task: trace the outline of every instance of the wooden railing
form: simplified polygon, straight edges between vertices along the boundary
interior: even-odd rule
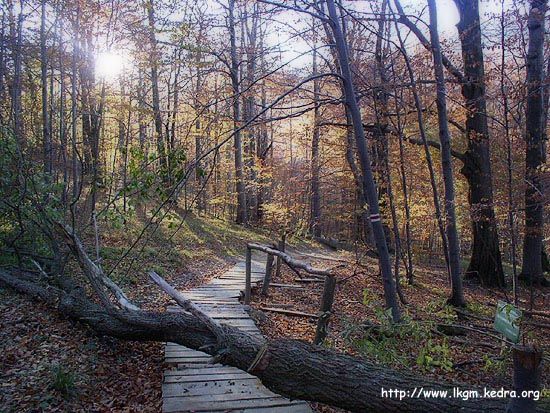
[[[287,253],[274,247],[255,243],[248,243],[246,253],[246,271],[244,303],[248,305],[250,302],[252,285],[251,285],[252,251],[255,250],[263,252],[267,254],[266,267],[262,288],[262,295],[267,295],[271,277],[274,257],[278,257],[278,263],[283,262],[301,278],[302,276],[298,270],[302,270],[311,276],[324,281],[324,287],[320,307],[314,343],[318,344],[322,343],[327,334],[328,324],[332,309],[336,284],[336,280],[334,275],[331,270],[323,269],[312,267],[309,263],[295,259]]]

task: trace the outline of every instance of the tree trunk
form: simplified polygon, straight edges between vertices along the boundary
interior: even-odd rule
[[[403,123],[400,111],[399,100],[403,102],[403,93],[401,90],[399,97],[397,94],[397,89],[394,85],[394,103],[396,115],[398,140],[399,146],[399,159],[401,186],[403,198],[405,217],[406,253],[406,260],[405,264],[408,283],[412,285],[414,281],[414,275],[412,259],[412,240],[410,220],[409,192],[407,178],[405,168],[405,154],[403,140],[403,135],[404,121]],[[391,67],[394,80],[395,78],[395,66],[392,61]]]
[[[446,56],[442,56],[442,63],[447,69],[462,85],[462,94],[466,102],[466,134],[468,142],[468,148],[465,154],[460,154],[459,157],[463,164],[461,171],[468,183],[469,189],[468,201],[470,206],[473,238],[472,255],[466,275],[472,277],[479,278],[482,284],[489,286],[504,286],[504,278],[499,247],[497,225],[494,212],[488,126],[487,127],[483,55],[479,17],[479,7],[478,0],[454,0],[460,14],[460,21],[457,25],[461,41],[464,66],[464,73],[457,69]],[[394,0],[399,13],[399,21],[407,26],[415,35],[426,49],[430,49],[431,45],[418,27],[412,22],[404,11],[399,0]]]
[[[266,122],[267,118],[265,111],[267,104],[266,79],[263,79],[261,85],[261,109],[262,113],[260,118],[261,124],[259,134],[259,142],[257,146],[257,156],[259,164],[259,169],[260,173],[258,186],[256,211],[257,221],[261,221],[264,215],[264,209],[263,204],[267,202],[268,192],[267,179],[263,176],[268,174],[266,173],[268,153],[269,153],[271,146],[269,140],[268,126]],[[264,44],[264,34],[262,34],[260,42],[261,45],[260,66],[261,77],[266,73],[265,55]]]
[[[510,253],[512,265],[512,291],[514,299],[514,304],[518,306],[518,284],[517,261],[517,245],[516,220],[516,215],[514,198],[513,175],[513,171],[514,167],[512,153],[512,137],[510,133],[509,116],[509,104],[507,90],[505,85],[506,73],[506,53],[505,32],[506,28],[505,13],[505,5],[503,1],[501,4],[500,27],[500,46],[501,50],[500,73],[500,91],[502,100],[504,125],[503,124],[506,141],[506,150],[507,180],[506,185],[508,213],[507,214],[508,228],[510,232]]]
[[[351,116],[355,134],[356,145],[362,170],[363,184],[363,189],[369,204],[370,219],[377,248],[380,270],[382,276],[386,306],[391,309],[394,322],[398,322],[402,317],[396,295],[395,284],[392,275],[391,263],[383,227],[381,221],[378,199],[378,193],[374,180],[362,122],[361,112],[358,105],[352,78],[352,73],[349,64],[348,48],[342,32],[334,0],[326,0],[330,18],[329,22],[336,42],[335,47],[337,51],[345,94],[346,103]]]
[[[60,86],[59,109],[59,139],[61,150],[63,173],[63,181],[62,204],[66,205],[68,197],[68,167],[67,132],[65,114],[66,97],[65,78],[65,68],[64,64],[65,46],[63,42],[64,24],[64,20],[60,18],[59,29],[59,45],[60,55],[59,60]]]
[[[541,255],[543,248],[544,210],[543,211],[544,186],[540,179],[546,160],[546,152],[543,123],[545,119],[544,106],[544,89],[543,85],[544,75],[544,43],[546,0],[531,0],[531,7],[528,20],[529,42],[527,60],[527,100],[525,112],[526,120],[526,150],[525,179],[527,183],[525,194],[525,223],[523,253],[523,264],[521,277],[533,284],[547,283],[543,276]]]
[[[386,68],[386,55],[383,43],[387,26],[385,17],[387,5],[387,0],[383,0],[381,5],[380,16],[378,20],[377,39],[376,37],[374,59],[375,63],[376,83],[373,89],[373,100],[375,116],[375,124],[372,130],[373,142],[372,149],[373,155],[372,160],[374,173],[378,189],[378,196],[381,212],[381,216],[389,216],[390,212],[388,195],[389,177],[387,173],[389,169],[388,115],[388,99],[389,95],[386,88],[389,83]],[[390,230],[388,223],[383,222],[388,248],[392,250]]]
[[[438,116],[439,136],[441,148],[440,151],[444,184],[445,192],[446,233],[449,253],[449,265],[451,280],[452,292],[449,301],[450,304],[461,307],[465,306],[465,301],[463,291],[460,264],[460,251],[459,240],[456,225],[455,202],[455,194],[451,150],[451,139],[448,124],[445,81],[441,54],[437,22],[437,10],[435,0],[428,0],[430,19],[430,33],[436,83],[436,99]]]
[[[25,140],[23,136],[22,105],[21,99],[22,89],[22,51],[22,35],[24,15],[22,10],[20,10],[17,20],[17,26],[13,25],[14,30],[11,30],[12,50],[14,69],[12,92],[12,119],[14,132],[18,146],[18,155],[22,162],[23,150],[25,146]],[[10,7],[13,8],[13,2],[10,2]],[[13,13],[13,9],[9,10]]]
[[[78,198],[80,192],[79,181],[78,159],[77,138],[77,74],[78,46],[79,38],[78,40],[80,13],[80,9],[77,8],[73,30],[72,58],[71,63],[71,122],[72,170],[72,203]]]
[[[315,78],[313,82],[313,102],[314,106],[313,119],[313,132],[311,146],[311,198],[310,203],[311,207],[310,214],[310,232],[313,237],[321,237],[321,232],[320,222],[321,216],[320,191],[320,155],[319,151],[320,137],[320,125],[319,127],[320,115],[319,99],[320,93],[320,78]],[[313,76],[318,75],[318,54],[316,44],[313,51]]]
[[[319,313],[319,318],[314,339],[314,344],[321,345],[328,334],[328,325],[330,317],[332,314],[332,309],[336,286],[336,278],[332,275],[327,275],[325,278],[324,286]]]
[[[242,17],[242,41],[243,41],[246,59],[246,73],[243,74],[244,89],[246,92],[242,94],[243,104],[243,121],[246,125],[256,117],[255,80],[257,70],[256,61],[258,57],[257,46],[257,37],[259,22],[259,18],[258,3],[252,3],[252,14],[247,13],[246,6]],[[259,139],[257,135],[258,129],[256,125],[249,125],[244,129],[245,135],[246,161],[246,176],[250,183],[247,188],[247,212],[249,221],[255,222],[257,218],[258,175],[256,165],[256,156],[257,146]]]
[[[46,43],[46,0],[41,0],[41,14],[40,37],[40,56],[41,78],[42,104],[42,128],[43,150],[43,167],[44,173],[50,180],[52,173],[52,147],[50,121],[48,106],[49,106],[48,97],[47,67],[48,61]]]
[[[518,397],[510,400],[506,409],[506,413],[534,413],[536,410],[536,403],[532,397],[520,397],[523,391],[540,391],[540,382],[542,371],[543,354],[542,351],[531,347],[517,345],[513,347],[513,389],[517,392]]]
[[[500,252],[497,227],[494,210],[492,179],[492,174],[487,116],[484,71],[484,61],[479,13],[479,0],[454,0],[460,15],[460,20],[457,26],[461,41],[464,70],[464,81],[462,85],[462,94],[466,102],[466,133],[468,144],[462,171],[469,184],[469,201],[473,226],[473,240],[471,261],[467,270],[466,276],[478,278],[484,286],[501,286],[505,284]]]
[[[170,182],[170,172],[168,168],[166,147],[163,132],[163,125],[162,114],[160,108],[159,83],[158,70],[158,62],[160,58],[157,48],[157,41],[155,31],[155,13],[153,0],[149,0],[147,7],[147,12],[149,28],[149,33],[151,74],[152,96],[152,100],[154,120],[157,144],[157,148],[159,164],[163,180]]]
[[[424,119],[422,101],[419,93],[417,87],[416,77],[403,40],[398,26],[396,28],[397,35],[401,49],[401,52],[404,58],[407,71],[411,84],[411,90],[415,105],[418,127],[421,138],[421,143],[423,146],[429,173],[430,183],[432,190],[432,196],[437,223],[438,228],[443,248],[444,256],[449,276],[451,278],[449,259],[449,254],[446,234],[439,199],[439,191],[437,185],[435,171],[434,169],[425,126]]]
[[[230,38],[231,72],[231,79],[233,91],[233,107],[234,129],[234,150],[235,172],[237,199],[237,213],[236,222],[239,224],[248,225],[248,214],[246,200],[246,192],[243,167],[242,142],[242,138],[240,130],[241,115],[240,102],[240,91],[239,64],[237,54],[234,11],[235,7],[235,0],[229,0],[228,15],[228,27]]]

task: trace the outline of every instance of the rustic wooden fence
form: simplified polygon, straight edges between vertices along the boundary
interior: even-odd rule
[[[314,342],[316,344],[322,343],[326,336],[333,303],[336,284],[336,280],[334,275],[331,270],[323,269],[312,267],[309,263],[295,259],[287,253],[274,247],[255,243],[248,243],[246,253],[246,272],[244,303],[249,305],[251,296],[251,273],[252,251],[255,250],[267,253],[266,268],[261,292],[263,296],[267,295],[271,279],[274,257],[277,257],[277,274],[280,268],[280,264],[284,263],[301,277],[302,277],[298,270],[302,270],[307,273],[312,277],[324,280],[324,286],[320,306]]]

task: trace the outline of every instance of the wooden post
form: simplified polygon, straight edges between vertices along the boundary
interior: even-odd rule
[[[286,233],[283,233],[280,240],[279,240],[277,249],[282,252],[285,252],[286,242]],[[277,257],[276,264],[276,275],[277,279],[280,275],[280,272],[282,261],[281,257]]]
[[[506,409],[506,413],[534,413],[536,410],[536,403],[533,392],[540,390],[540,383],[543,355],[542,351],[534,347],[517,345],[513,347],[513,388],[516,392],[517,398],[511,398]],[[521,397],[524,391],[532,393]]]
[[[261,292],[262,296],[267,296],[268,292],[269,285],[271,280],[271,276],[274,258],[272,254],[267,254],[266,269],[263,283]]]
[[[245,293],[244,302],[246,305],[250,304],[251,290],[251,268],[252,250],[248,247],[247,246],[246,255],[246,264],[245,287]]]
[[[331,275],[327,275],[325,279],[324,287],[320,310],[320,315],[318,320],[316,332],[314,342],[317,345],[321,344],[327,335],[328,331],[328,326],[329,318],[331,314],[334,298],[334,294],[336,285],[336,281],[335,277]]]

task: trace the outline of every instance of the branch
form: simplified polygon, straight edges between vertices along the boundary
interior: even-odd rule
[[[130,301],[120,287],[104,274],[100,267],[93,262],[87,254],[80,240],[71,228],[59,222],[56,226],[59,232],[74,253],[82,270],[90,282],[94,290],[99,297],[102,303],[108,308],[115,308],[104,289],[105,286],[115,297],[122,308],[128,311],[138,311],[140,309]]]
[[[269,0],[257,0],[261,3],[262,3],[289,10],[307,14],[311,16],[324,22],[329,22],[328,18],[316,13],[298,7],[271,1]]]
[[[217,337],[218,341],[222,341],[224,334],[222,328],[216,321],[207,315],[182,294],[169,284],[159,275],[154,271],[150,271],[148,274],[151,279],[179,305],[185,310],[195,316],[208,327],[211,332]]]
[[[454,149],[451,149],[451,155],[457,159],[464,163],[466,162],[466,156],[465,154]],[[421,145],[425,144],[422,141],[422,140],[410,137],[404,137],[404,141],[417,145]],[[441,146],[439,142],[436,142],[431,140],[427,140],[426,142],[428,146],[435,148],[439,150],[441,149]]]
[[[395,0],[395,4],[397,8],[399,15],[398,21],[403,24],[411,30],[427,50],[431,52],[431,43],[424,35],[420,30],[409,18],[405,13],[399,0]],[[442,55],[442,60],[443,64],[450,73],[463,85],[466,81],[461,71],[444,55]]]
[[[297,260],[293,258],[289,255],[281,251],[269,247],[264,245],[253,243],[248,243],[247,246],[249,249],[253,249],[257,250],[273,255],[280,257],[288,266],[295,270],[297,268],[302,269],[308,273],[313,275],[324,276],[329,276],[333,273],[329,270],[325,270],[312,267],[311,265],[305,262]]]

